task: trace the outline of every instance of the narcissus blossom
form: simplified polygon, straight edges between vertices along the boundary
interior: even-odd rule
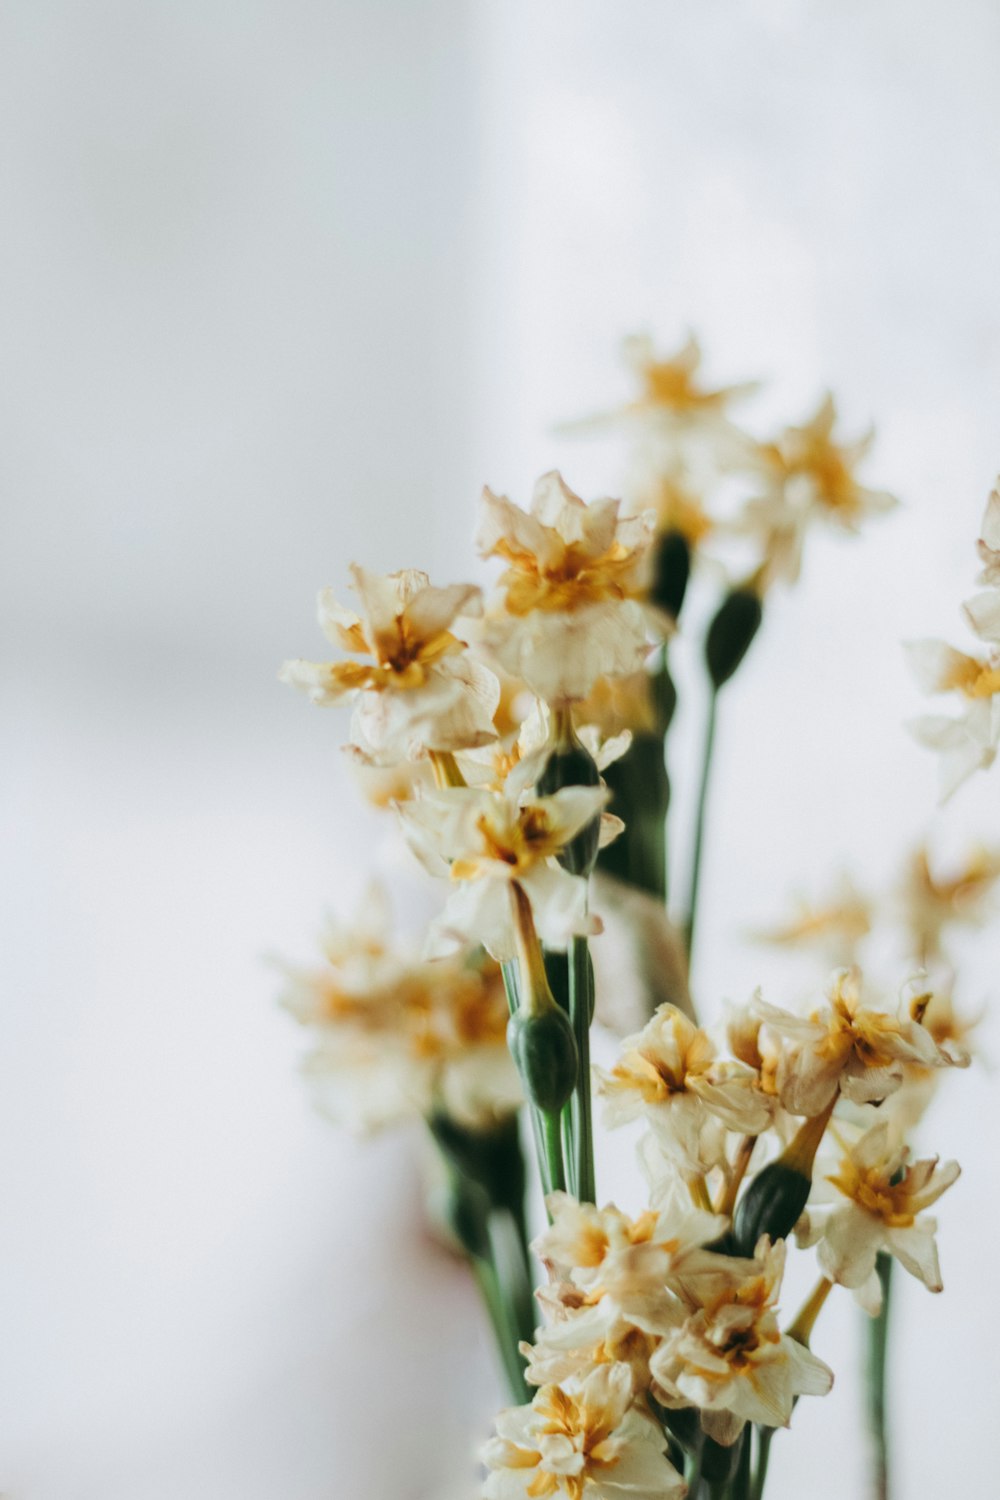
[[[823,520],[849,532],[856,532],[867,516],[885,513],[898,503],[890,493],[861,485],[856,473],[869,453],[875,436],[871,431],[858,439],[843,442],[834,436],[838,413],[832,396],[827,395],[810,421],[800,426],[788,426],[774,441],[757,446],[754,467],[763,483],[763,493],[749,502],[734,530],[758,537],[763,551],[766,577],[795,583],[800,573],[804,537],[812,523]]]
[[[622,517],[618,500],[599,500],[587,505],[568,488],[557,473],[549,473],[537,481],[529,513],[485,489],[477,541],[482,556],[503,558],[507,566],[500,580],[502,611],[486,618],[482,633],[482,645],[502,670],[523,681],[549,704],[560,705],[585,698],[599,677],[627,675],[641,669],[651,640],[667,629],[664,618],[641,602],[654,520],[648,515]]]
[[[709,1133],[712,1144],[710,1159],[706,1156],[705,1128],[715,1119],[741,1134],[755,1135],[766,1128],[771,1119],[773,1103],[758,1090],[753,1072],[742,1065],[719,1060],[712,1040],[674,1005],[662,1005],[642,1031],[622,1042],[622,1058],[610,1071],[594,1068],[599,1090],[605,1101],[605,1123],[614,1126],[641,1117],[649,1123],[665,1153],[674,1159],[682,1173],[698,1173],[713,1165],[718,1144],[717,1134]]]
[[[426,574],[410,569],[383,577],[356,566],[350,570],[363,611],[358,615],[340,606],[329,589],[319,595],[319,622],[329,640],[345,650],[372,660],[320,663],[298,660],[284,663],[280,679],[306,692],[313,702],[322,706],[349,700],[355,704],[351,741],[365,759],[384,765],[428,750],[451,751],[485,744],[494,738],[493,716],[501,693],[494,673],[472,657],[450,629],[458,616],[481,613],[481,590],[471,585],[432,588]]]
[[[828,899],[816,902],[800,901],[794,914],[787,922],[754,934],[758,941],[790,948],[813,947],[819,950],[831,965],[850,965],[854,960],[858,946],[872,929],[872,901],[861,893],[849,876],[843,875]]]
[[[908,863],[899,893],[901,913],[910,936],[913,954],[924,965],[942,956],[942,936],[949,926],[962,924],[977,925],[986,917],[1000,872],[1000,852],[981,848],[973,849],[964,860],[942,875],[932,866],[927,846],[922,846],[915,850]]]
[[[955,716],[927,715],[911,721],[909,728],[919,741],[940,753],[940,783],[942,800],[947,799],[975,770],[988,768],[995,761],[1000,735],[1000,652],[994,651],[983,657],[969,655],[939,641],[922,640],[906,644],[909,662],[921,688],[928,694],[950,693],[956,696],[961,711]]]
[[[323,937],[321,962],[305,967],[281,965],[286,980],[280,1001],[309,1032],[313,1045],[302,1066],[320,1110],[357,1133],[369,1133],[394,1123],[440,1110],[468,1125],[484,1126],[517,1107],[522,1096],[505,1040],[508,1013],[501,979],[495,967],[469,951],[434,963],[422,962],[389,940],[389,914],[382,893],[376,887],[368,893],[351,924],[329,924]]]
[[[548,1500],[548,1496],[570,1500],[680,1500],[685,1493],[684,1482],[665,1456],[665,1442],[659,1427],[632,1403],[632,1376],[627,1364],[601,1365],[579,1380],[567,1384],[542,1386],[531,1405],[505,1409],[496,1419],[496,1436],[487,1443],[480,1455],[490,1471],[483,1492],[485,1500]]]
[[[734,1261],[728,1285],[693,1310],[681,1325],[665,1336],[649,1362],[655,1397],[667,1407],[698,1406],[704,1431],[717,1442],[731,1446],[747,1421],[774,1427],[788,1425],[796,1396],[826,1394],[832,1386],[833,1374],[821,1360],[779,1330],[775,1309],[784,1267],[785,1245],[781,1240],[772,1247],[765,1237],[758,1246],[754,1262]]]
[[[449,877],[457,885],[442,914],[432,927],[427,953],[436,954],[479,941],[501,962],[516,954],[511,886],[516,882],[529,898],[537,934],[548,947],[564,949],[573,935],[598,932],[601,924],[588,914],[586,881],[563,870],[555,859],[561,849],[602,812],[608,797],[604,787],[567,787],[550,796],[535,798],[471,787],[456,787],[428,793],[400,806],[399,813],[410,846],[432,873]]]
[[[839,1197],[836,1206],[826,1215],[811,1208],[797,1236],[801,1244],[819,1243],[819,1265],[831,1280],[858,1291],[860,1299],[869,1311],[876,1312],[881,1301],[875,1259],[881,1250],[895,1257],[906,1270],[936,1293],[943,1289],[934,1234],[937,1222],[921,1215],[957,1180],[961,1170],[955,1161],[939,1166],[936,1159],[908,1163],[908,1150],[894,1139],[890,1122],[879,1122],[846,1150],[836,1172],[827,1178]]]
[[[779,1062],[777,1084],[782,1103],[791,1114],[818,1117],[838,1093],[856,1103],[879,1103],[901,1087],[907,1066],[942,1067],[953,1062],[936,1044],[928,1031],[916,1019],[887,1013],[863,1004],[860,972],[853,968],[836,974],[825,1003],[803,1018],[754,998],[753,1010],[772,1032],[788,1040]]]

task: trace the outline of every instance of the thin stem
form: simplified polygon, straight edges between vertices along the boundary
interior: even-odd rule
[[[710,693],[704,740],[701,779],[698,798],[685,930],[686,946],[689,964],[691,959],[698,906],[708,791],[714,751],[717,711],[718,690],[712,686]]]
[[[867,1411],[871,1450],[871,1500],[890,1500],[890,1467],[886,1391],[888,1337],[893,1260],[885,1251],[877,1255],[876,1268],[882,1291],[882,1303],[880,1313],[869,1321],[867,1336]]]
[[[739,1190],[747,1169],[758,1137],[746,1134],[740,1141],[730,1175],[721,1192],[718,1205],[715,1211],[721,1215],[732,1216]]]
[[[474,1255],[470,1258],[476,1281],[491,1322],[497,1348],[501,1358],[510,1394],[515,1403],[522,1404],[531,1400],[531,1394],[524,1376],[524,1366],[517,1347],[518,1340],[516,1327],[513,1323],[511,1311],[505,1302],[496,1269],[491,1259]]]
[[[577,1049],[578,1069],[576,1088],[570,1107],[574,1187],[578,1202],[596,1202],[589,1043],[593,999],[592,990],[592,974],[587,939],[577,936],[572,939],[568,976],[569,980],[569,1013]]]
[[[759,1426],[755,1429],[757,1436],[757,1459],[750,1496],[750,1500],[763,1500],[764,1490],[768,1468],[770,1447],[774,1431],[771,1427]]]
[[[825,1303],[834,1283],[826,1277],[821,1277],[816,1286],[798,1313],[794,1322],[787,1330],[787,1336],[807,1348],[816,1321]]]

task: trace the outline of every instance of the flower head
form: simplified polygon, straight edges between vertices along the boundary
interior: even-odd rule
[[[1000,852],[979,848],[971,851],[965,860],[946,875],[941,875],[932,867],[927,846],[920,846],[913,854],[908,864],[900,895],[902,914],[910,935],[913,953],[923,965],[942,956],[942,937],[945,930],[954,924],[978,924],[984,920],[1000,873]]]
[[[524,681],[540,698],[557,705],[585,698],[599,677],[625,675],[638,671],[647,655],[649,632],[656,624],[656,613],[640,602],[653,526],[651,516],[620,517],[618,500],[600,500],[588,505],[569,490],[558,474],[550,473],[537,482],[530,513],[485,489],[477,541],[483,557],[499,556],[508,564],[500,580],[503,612],[486,619],[482,643],[503,670]]]
[[[979,555],[984,567],[978,578],[979,582],[995,589],[1000,588],[1000,478],[989,495],[983,519],[978,546]]]
[[[319,595],[319,621],[328,639],[345,650],[371,660],[316,663],[300,660],[284,663],[280,679],[304,691],[315,704],[330,705],[349,699],[356,704],[351,738],[364,757],[387,765],[426,749],[448,751],[484,744],[495,737],[492,718],[500,696],[494,674],[472,658],[450,628],[458,616],[481,612],[481,590],[468,584],[435,589],[425,573],[410,569],[386,576],[373,574],[355,565],[350,571],[362,608],[360,615],[342,608],[328,589]]]
[[[755,465],[764,482],[764,493],[747,504],[741,521],[733,528],[759,537],[765,560],[764,568],[768,580],[780,578],[793,583],[799,576],[804,538],[810,526],[818,519],[855,533],[866,516],[885,513],[898,503],[891,494],[862,486],[856,473],[869,453],[874,437],[873,431],[854,441],[839,441],[834,434],[837,418],[835,402],[828,394],[810,421],[800,426],[788,426],[774,441],[757,446]]]
[[[510,959],[516,952],[511,889],[515,882],[528,896],[539,936],[550,947],[565,948],[572,934],[597,932],[600,926],[587,913],[587,882],[562,870],[555,857],[603,808],[608,797],[604,787],[567,787],[548,797],[517,796],[516,792],[460,787],[428,793],[400,807],[399,814],[412,849],[433,873],[449,876],[458,885],[432,930],[430,952],[445,952],[457,945],[479,940],[498,960]]]
[[[862,894],[850,879],[844,875],[829,899],[813,904],[803,900],[794,916],[784,924],[756,934],[759,941],[789,948],[817,947],[831,964],[849,965],[854,961],[858,946],[871,930],[872,916],[872,901]]]
[[[772,1106],[756,1086],[754,1074],[740,1064],[721,1062],[709,1037],[674,1005],[661,1005],[643,1031],[623,1041],[621,1060],[609,1071],[595,1069],[599,1090],[606,1102],[605,1119],[611,1126],[641,1117],[651,1125],[665,1153],[674,1159],[682,1172],[695,1173],[715,1164],[718,1142],[717,1133],[705,1130],[715,1120],[744,1134],[756,1134],[768,1126]]]
[[[777,1084],[783,1105],[792,1114],[817,1117],[839,1093],[856,1103],[880,1103],[902,1085],[907,1066],[942,1067],[952,1062],[917,1020],[890,1014],[863,1004],[860,971],[851,968],[836,974],[825,1002],[807,1017],[799,1017],[755,998],[754,1010],[771,1031],[789,1040],[779,1063]]]
[[[309,967],[282,966],[286,982],[280,1001],[311,1034],[314,1045],[303,1066],[320,1110],[361,1134],[438,1109],[469,1125],[483,1125],[516,1107],[521,1095],[505,1041],[507,1009],[499,973],[468,951],[432,964],[413,957],[388,939],[389,915],[382,893],[376,888],[369,892],[352,924],[329,924],[323,940],[322,962]]]
[[[961,1170],[955,1161],[939,1166],[936,1159],[908,1163],[908,1150],[893,1139],[891,1121],[883,1121],[870,1128],[856,1143],[845,1150],[837,1171],[827,1178],[838,1196],[838,1204],[825,1218],[811,1210],[799,1238],[803,1244],[819,1242],[819,1264],[829,1279],[858,1291],[869,1310],[877,1310],[880,1300],[875,1260],[880,1250],[895,1256],[909,1273],[923,1281],[932,1292],[943,1289],[934,1237],[935,1220],[919,1216],[955,1182]]]
[[[665,1336],[650,1361],[654,1395],[667,1407],[695,1406],[701,1409],[702,1428],[719,1443],[733,1444],[747,1420],[769,1426],[788,1425],[796,1396],[804,1394],[826,1395],[832,1385],[832,1374],[826,1365],[779,1329],[775,1309],[784,1266],[785,1242],[772,1245],[764,1238],[753,1262],[735,1261],[727,1284],[693,1309],[681,1325]]]
[[[992,652],[983,658],[963,653],[940,641],[923,640],[908,643],[906,647],[910,665],[922,689],[928,693],[947,693],[955,695],[961,710],[957,716],[927,715],[912,721],[909,727],[919,741],[941,753],[940,776],[942,801],[950,796],[975,770],[988,768],[994,761],[1000,741],[1000,652]]]
[[[632,1376],[627,1364],[599,1365],[578,1381],[541,1387],[531,1405],[501,1411],[496,1422],[497,1435],[483,1448],[482,1459],[490,1471],[483,1494],[488,1500],[546,1500],[551,1497],[579,1500],[677,1500],[686,1492],[682,1480],[664,1455],[664,1440],[658,1426],[632,1404]]]

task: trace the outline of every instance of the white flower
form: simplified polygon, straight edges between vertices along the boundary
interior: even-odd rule
[[[785,947],[817,947],[831,965],[848,965],[854,962],[858,946],[871,929],[872,901],[862,894],[848,876],[843,875],[828,900],[813,904],[800,900],[796,913],[787,923],[755,934],[756,940]]]
[[[696,1174],[715,1164],[718,1141],[717,1133],[709,1133],[713,1148],[707,1153],[705,1131],[714,1119],[743,1134],[758,1134],[771,1120],[771,1106],[755,1086],[754,1073],[738,1064],[720,1062],[710,1038],[674,1005],[661,1005],[643,1031],[624,1040],[622,1058],[610,1072],[595,1068],[599,1091],[606,1101],[605,1120],[611,1127],[641,1117],[647,1119],[665,1153],[687,1174]]]
[[[567,787],[548,797],[534,798],[462,786],[426,793],[398,809],[410,845],[433,874],[448,875],[459,884],[432,929],[428,953],[445,953],[457,945],[480,941],[500,962],[516,954],[511,888],[514,882],[527,894],[539,937],[548,947],[565,949],[572,935],[598,932],[601,924],[587,913],[587,885],[584,879],[569,874],[558,865],[555,855],[602,811],[608,796],[602,787]]]
[[[353,565],[350,572],[363,609],[359,616],[339,606],[329,589],[319,595],[319,622],[329,640],[352,653],[372,657],[372,662],[315,663],[299,660],[284,663],[280,679],[306,692],[314,703],[324,706],[350,699],[356,704],[351,730],[353,743],[363,758],[385,765],[429,749],[445,752],[484,744],[496,737],[492,719],[499,700],[499,685],[493,673],[471,656],[450,628],[457,616],[481,612],[481,590],[468,584],[435,589],[424,573],[412,569],[382,577]]]
[[[962,710],[958,716],[928,715],[912,721],[908,727],[920,742],[941,753],[940,775],[942,801],[946,799],[976,770],[988,768],[994,761],[1000,741],[1000,652],[994,652],[983,659],[963,653],[940,641],[923,640],[905,644],[910,665],[925,693],[957,693]]]
[[[665,1335],[650,1361],[654,1395],[670,1408],[693,1406],[700,1408],[702,1429],[716,1441],[728,1445],[735,1442],[747,1420],[772,1427],[788,1425],[796,1396],[805,1394],[822,1395],[830,1390],[833,1378],[830,1369],[804,1347],[780,1331],[774,1311],[783,1272],[785,1247],[782,1241],[772,1246],[763,1238],[754,1262],[734,1261],[728,1286],[694,1309],[679,1327]]]
[[[757,996],[752,1003],[755,1012],[771,1031],[790,1040],[779,1061],[777,1084],[782,1103],[790,1113],[812,1118],[821,1114],[839,1092],[855,1103],[880,1103],[901,1086],[907,1066],[944,1067],[954,1061],[937,1047],[930,1033],[915,1020],[892,1015],[862,1004],[860,972],[851,968],[836,975],[825,1004],[804,1018],[770,1005]]]
[[[907,1164],[907,1149],[893,1142],[891,1124],[887,1120],[872,1127],[844,1155],[837,1172],[826,1179],[844,1200],[824,1218],[811,1210],[798,1240],[804,1244],[819,1242],[819,1263],[829,1279],[859,1292],[866,1308],[877,1312],[880,1300],[875,1262],[880,1250],[894,1256],[906,1270],[934,1292],[940,1292],[942,1284],[934,1235],[936,1224],[932,1218],[917,1217],[949,1188],[961,1173],[957,1163],[949,1162],[939,1167],[936,1159]]]
[[[981,848],[972,850],[964,861],[943,877],[931,868],[928,847],[922,846],[915,850],[909,861],[899,895],[899,901],[912,944],[912,953],[924,965],[942,956],[942,933],[952,924],[978,925],[985,920],[991,904],[990,900],[1000,873],[1000,853]]]
[[[663,1434],[652,1420],[632,1405],[632,1376],[627,1364],[601,1365],[567,1388],[553,1384],[540,1388],[531,1405],[503,1410],[496,1420],[497,1436],[488,1442],[480,1455],[490,1471],[483,1493],[486,1500],[545,1500],[549,1497],[563,1497],[567,1500],[681,1500],[685,1492],[684,1483],[665,1456]]]
[[[584,1294],[584,1302],[589,1308],[601,1303],[604,1318],[623,1318],[650,1333],[675,1322],[668,1287],[677,1289],[691,1278],[715,1272],[720,1258],[702,1248],[722,1235],[728,1224],[724,1218],[672,1199],[659,1209],[649,1210],[632,1220],[611,1204],[602,1209],[555,1192],[546,1201],[553,1222],[532,1247],[555,1279],[569,1282]]]
[[[524,681],[541,699],[559,705],[585,698],[599,677],[628,675],[639,670],[647,654],[650,634],[664,634],[665,621],[640,601],[653,525],[651,516],[622,517],[618,500],[600,500],[588,505],[570,491],[557,473],[544,475],[535,487],[530,513],[485,489],[477,542],[483,557],[498,556],[508,564],[500,581],[504,612],[485,620],[482,645],[504,671]]]
[[[802,426],[788,426],[773,442],[758,445],[755,466],[764,482],[764,494],[749,501],[733,530],[759,537],[764,555],[766,578],[795,582],[800,574],[803,541],[810,526],[817,520],[827,521],[849,532],[856,532],[867,515],[881,514],[895,507],[897,499],[886,492],[861,486],[854,473],[870,452],[874,436],[872,431],[853,441],[838,441],[834,436],[837,414],[834,399],[826,395],[812,419]]]
[[[412,957],[388,942],[388,912],[378,889],[367,894],[353,923],[329,926],[323,940],[323,962],[308,968],[282,966],[286,983],[279,1000],[312,1035],[313,1047],[302,1066],[320,1110],[356,1133],[366,1133],[439,1109],[468,1125],[482,1126],[518,1107],[521,1092],[505,1040],[508,1012],[500,976],[491,965],[478,964],[469,952],[431,964]]]

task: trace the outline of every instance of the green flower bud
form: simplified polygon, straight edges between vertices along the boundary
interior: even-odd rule
[[[741,663],[761,624],[763,611],[760,595],[750,587],[739,587],[730,592],[720,606],[709,627],[705,645],[705,658],[711,680],[717,690],[731,678]]]
[[[556,1004],[550,1004],[533,1012],[522,1007],[510,1019],[507,1029],[508,1046],[516,1064],[529,1099],[539,1109],[548,1114],[557,1113],[573,1094],[577,1078],[578,1062],[576,1045],[568,1017]]]
[[[811,1189],[811,1177],[787,1165],[779,1159],[761,1170],[745,1190],[738,1204],[733,1224],[731,1254],[751,1257],[759,1238],[766,1233],[772,1240],[787,1238],[805,1208]]]
[[[653,550],[653,575],[650,593],[650,602],[662,609],[674,619],[678,618],[685,596],[691,568],[691,551],[688,539],[677,529],[668,529],[659,536]]]

